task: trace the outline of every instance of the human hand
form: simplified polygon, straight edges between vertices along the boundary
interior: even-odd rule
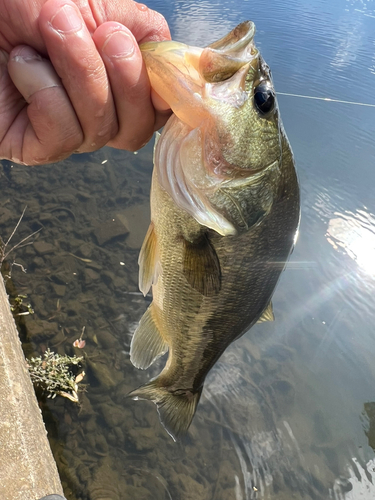
[[[34,47],[49,56],[51,62],[40,57],[34,49],[24,46],[12,47],[8,64],[3,51],[0,55],[0,157],[27,164],[39,164],[60,160],[74,152],[92,151],[106,145],[133,150],[139,149],[166,120],[170,113],[165,103],[151,94],[148,78],[137,43],[148,40],[169,39],[169,30],[162,16],[129,0],[120,3],[103,0],[91,2],[94,14],[91,19],[86,10],[83,15],[71,0],[48,0],[41,8],[37,29],[34,21],[30,25],[36,34]],[[9,49],[20,41],[29,42],[29,31],[25,29],[24,38],[18,33],[6,37],[6,43],[0,38],[0,45]],[[116,22],[105,22],[95,29],[96,23],[108,18],[125,20],[130,30]],[[0,36],[7,33],[0,21]],[[12,5],[19,0],[12,0]]]

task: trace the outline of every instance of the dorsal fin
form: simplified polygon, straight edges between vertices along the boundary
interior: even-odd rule
[[[142,245],[138,261],[139,267],[139,288],[145,297],[152,284],[156,283],[160,270],[160,263],[158,253],[157,239],[154,228],[153,222],[151,222]]]

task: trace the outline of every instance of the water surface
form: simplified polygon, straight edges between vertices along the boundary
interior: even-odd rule
[[[299,240],[273,298],[276,322],[258,325],[228,349],[207,378],[199,408],[185,443],[175,445],[160,426],[154,404],[126,400],[124,395],[159,372],[164,362],[143,373],[130,364],[128,352],[131,334],[150,301],[139,294],[137,286],[137,256],[148,222],[148,206],[152,161],[152,144],[135,155],[106,148],[95,154],[75,156],[58,165],[30,169],[4,162],[0,178],[2,196],[0,213],[1,233],[8,236],[25,204],[29,207],[16,237],[21,239],[42,226],[35,244],[16,251],[15,260],[27,269],[27,275],[14,265],[8,293],[28,295],[36,314],[18,318],[26,354],[36,354],[48,347],[60,353],[80,353],[71,346],[85,325],[87,386],[80,408],[61,398],[43,403],[43,413],[68,500],[88,499],[279,500],[373,499],[375,495],[375,336],[374,332],[375,256],[375,107],[279,95],[281,114],[295,154],[302,192],[302,216]],[[154,1],[148,4],[165,15],[175,39],[202,46],[222,36],[242,20],[252,19],[257,25],[256,42],[272,70],[276,91],[375,105],[375,4],[371,1],[276,0],[255,2],[217,1]],[[107,240],[104,228],[120,220],[117,237]],[[130,230],[121,232],[121,222]]]

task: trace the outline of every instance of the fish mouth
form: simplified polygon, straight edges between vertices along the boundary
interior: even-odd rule
[[[258,52],[254,45],[255,25],[250,21],[245,21],[237,26],[228,34],[219,40],[204,48],[196,47],[173,41],[153,42],[146,42],[140,46],[153,89],[166,101],[177,116],[194,128],[201,123],[205,113],[202,107],[202,100],[205,96],[205,89],[208,84],[214,84],[224,82],[231,79],[236,75],[234,84],[239,87],[244,86],[247,72],[250,64],[256,59]],[[183,110],[189,108],[189,119]]]

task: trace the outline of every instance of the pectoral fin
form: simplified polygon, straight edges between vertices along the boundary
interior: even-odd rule
[[[192,287],[204,296],[213,296],[219,292],[221,284],[221,273],[219,259],[207,236],[208,235],[204,235],[192,243],[185,240],[184,264],[184,275]]]
[[[162,337],[160,332],[155,322],[152,314],[153,304],[151,304],[141,319],[139,325],[133,335],[130,348],[130,359],[132,363],[136,368],[145,369],[149,367],[156,359],[164,354],[168,350],[168,346]]]
[[[160,264],[158,254],[157,238],[155,232],[153,223],[151,222],[142,245],[138,261],[139,267],[139,288],[145,297],[152,284],[156,283],[160,269]]]
[[[275,319],[273,311],[272,302],[270,302],[258,320],[257,323],[261,323],[269,321],[274,321]]]

